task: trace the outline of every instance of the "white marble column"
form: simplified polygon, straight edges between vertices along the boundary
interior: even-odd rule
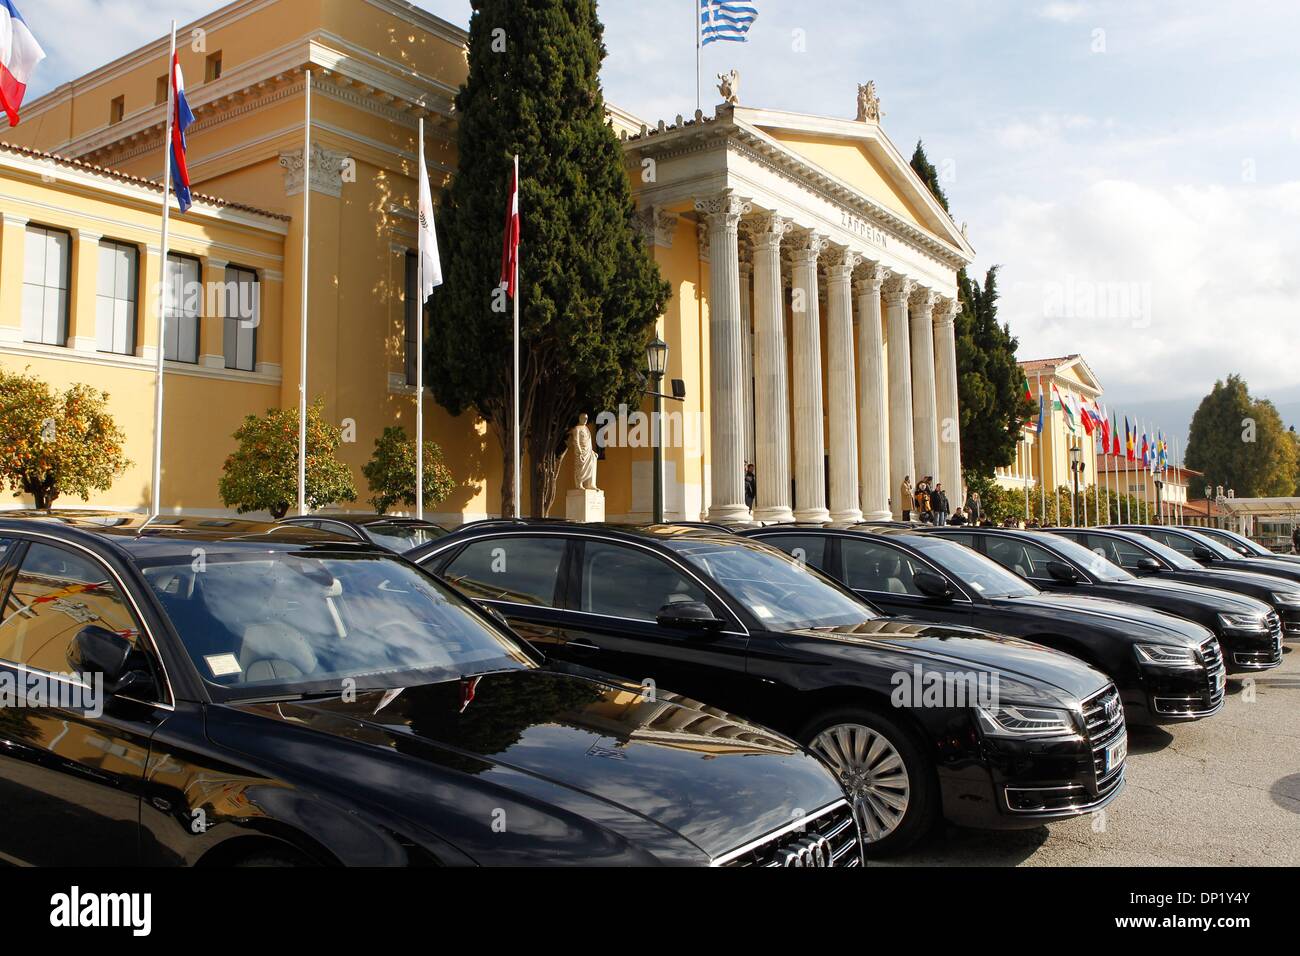
[[[709,319],[710,345],[710,499],[707,514],[708,520],[723,522],[747,522],[751,514],[744,501],[743,478],[744,453],[741,340],[740,282],[738,247],[738,226],[740,217],[750,209],[749,203],[727,190],[717,196],[695,202],[695,209],[703,215],[709,235],[710,272]]]
[[[931,476],[936,483],[944,481],[939,470],[935,380],[933,310],[936,296],[932,290],[922,287],[915,289],[910,299],[910,341],[912,365],[912,405],[916,479]]]
[[[854,292],[857,299],[857,345],[859,474],[861,486],[860,507],[866,520],[880,521],[890,519],[890,475],[885,360],[881,311],[881,290],[886,273],[879,263],[868,262],[861,271],[861,279],[854,283]]]
[[[806,231],[792,239],[793,286],[792,293],[792,309],[795,500],[795,518],[805,522],[827,522],[830,517],[826,504],[824,422],[820,336],[820,309],[818,295],[818,258],[827,245],[826,236]]]
[[[755,462],[756,446],[754,392],[754,338],[752,328],[752,304],[751,281],[753,268],[751,259],[752,252],[746,245],[741,245],[740,278],[742,385],[743,406],[742,410],[744,434],[744,460],[748,463]]]
[[[829,422],[830,514],[832,521],[861,522],[862,514],[859,504],[859,482],[857,396],[852,301],[852,273],[862,258],[846,248],[832,250],[828,258],[827,373],[827,409]]]
[[[955,319],[959,306],[956,299],[942,299],[934,311],[934,345],[936,372],[936,391],[938,422],[938,480],[942,482],[954,507],[961,503],[957,500],[962,491],[960,427],[955,339]]]
[[[780,256],[781,241],[791,227],[788,219],[765,213],[746,222],[753,249],[755,456],[757,491],[754,520],[766,522],[792,522],[794,517],[791,505],[790,482],[790,431],[784,298]]]
[[[907,314],[908,300],[915,285],[911,279],[892,273],[884,284],[887,320],[890,478],[889,492],[894,518],[901,518],[903,510],[912,511],[912,502],[901,499],[900,486],[905,477],[915,486],[919,478],[916,471],[914,454],[910,347]]]

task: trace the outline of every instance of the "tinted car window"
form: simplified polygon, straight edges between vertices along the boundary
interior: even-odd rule
[[[1134,570],[1138,569],[1138,562],[1143,558],[1151,556],[1130,542],[1120,539],[1097,535],[1079,535],[1078,541],[1085,547],[1109,561],[1125,569]]]
[[[1153,540],[1174,550],[1185,557],[1193,557],[1194,545],[1192,541],[1179,535],[1175,535],[1159,530],[1151,530],[1144,533]]]
[[[1037,588],[1009,572],[996,562],[973,550],[935,536],[925,535],[915,535],[908,538],[909,543],[952,576],[985,597],[994,598],[1026,596],[1038,593]]]
[[[33,543],[26,553],[5,606],[0,628],[0,658],[50,672],[64,672],[69,669],[68,650],[77,633],[87,625],[96,625],[134,640],[138,640],[139,632],[135,620],[103,567],[89,558],[59,547]]]
[[[914,584],[914,575],[919,571],[928,570],[923,564],[897,549],[873,541],[845,539],[840,543],[844,565],[845,583],[855,589],[885,593],[923,596],[923,592]]]
[[[582,583],[579,609],[586,612],[651,621],[655,620],[661,608],[669,604],[685,602],[709,602],[705,592],[670,563],[655,555],[632,547],[589,541],[584,546],[582,565]]]
[[[1028,578],[1048,578],[1046,567],[1050,561],[1056,560],[1050,552],[1042,547],[1015,539],[1002,537],[987,534],[984,538],[987,556],[1016,574]]]
[[[474,542],[465,547],[443,570],[442,576],[472,597],[551,607],[555,606],[558,574],[566,545],[566,538],[548,537],[495,538]]]
[[[365,525],[363,532],[372,542],[400,553],[408,551],[446,535],[446,531],[439,526],[391,522],[377,522]]]
[[[1072,539],[1062,538],[1053,543],[1058,553],[1068,558],[1099,581],[1113,583],[1132,581],[1133,576],[1118,566],[1118,562],[1112,562],[1108,556],[1097,552]]]
[[[391,556],[348,553],[323,556],[285,551],[221,553],[210,549],[198,569],[189,557],[142,562],[143,574],[171,621],[202,679],[230,696],[266,695],[271,686],[289,692],[336,691],[344,679],[353,679],[358,690],[406,686],[418,672],[444,680],[487,671],[532,666],[524,649],[494,628],[442,584],[416,568]]]
[[[820,536],[798,535],[777,535],[769,538],[762,538],[763,542],[781,550],[807,565],[825,570],[825,559],[826,538]]]

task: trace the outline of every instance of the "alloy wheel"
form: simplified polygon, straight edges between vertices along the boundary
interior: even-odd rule
[[[890,835],[902,822],[909,804],[910,782],[906,767],[898,751],[890,741],[877,731],[864,725],[848,723],[830,726],[819,733],[810,743],[809,748],[831,766],[858,812],[865,842],[876,842]]]

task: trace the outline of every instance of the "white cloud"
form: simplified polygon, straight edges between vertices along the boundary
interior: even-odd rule
[[[1042,18],[1062,23],[1070,23],[1078,19],[1089,10],[1089,4],[1085,2],[1049,2],[1038,9],[1038,15]]]

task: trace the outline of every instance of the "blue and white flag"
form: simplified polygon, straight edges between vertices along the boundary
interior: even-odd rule
[[[720,40],[746,42],[748,30],[758,15],[755,0],[700,0],[701,46]]]

